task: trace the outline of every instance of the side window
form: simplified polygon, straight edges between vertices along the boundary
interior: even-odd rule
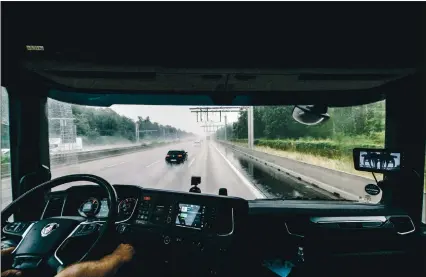
[[[8,94],[6,88],[2,87],[1,90],[0,102],[1,106],[1,135],[0,139],[1,149],[1,165],[0,169],[1,179],[1,195],[2,209],[8,205],[12,200],[12,193],[10,173],[11,173],[10,158],[10,147],[9,124],[9,103]]]

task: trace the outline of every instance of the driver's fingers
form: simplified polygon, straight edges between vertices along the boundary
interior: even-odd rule
[[[7,270],[1,273],[1,277],[9,277],[18,276],[22,276],[22,272],[18,270],[12,269],[8,270]]]
[[[12,253],[15,248],[16,247],[11,247],[1,250],[1,256],[10,255]]]

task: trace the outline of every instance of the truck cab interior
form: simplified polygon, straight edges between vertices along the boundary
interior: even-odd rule
[[[424,276],[426,269],[426,231],[422,217],[425,157],[426,29],[424,4],[332,3],[299,4],[293,3],[83,3],[6,3],[2,2],[2,87],[8,91],[12,202],[1,210],[2,247],[16,246],[10,266],[38,276],[53,276],[64,267],[79,261],[96,259],[108,253],[121,242],[131,243],[136,249],[135,260],[121,269],[124,276]],[[107,107],[116,104],[230,106],[317,105],[329,107],[346,107],[386,100],[385,149],[396,149],[404,154],[404,167],[396,173],[386,174],[380,185],[383,195],[378,204],[342,201],[263,199],[249,200],[239,197],[192,192],[180,191],[144,187],[133,183],[116,184],[90,173],[74,174],[51,179],[46,107],[48,98],[80,105]],[[72,212],[78,210],[86,214],[102,205],[103,200],[109,207],[103,219],[94,220]],[[205,218],[194,228],[181,228],[185,223],[183,212],[193,211]],[[84,183],[57,191],[52,188],[72,182]],[[99,199],[81,204],[81,200],[94,195]],[[226,188],[228,179],[224,178],[220,186]],[[200,148],[212,142],[205,140]]]

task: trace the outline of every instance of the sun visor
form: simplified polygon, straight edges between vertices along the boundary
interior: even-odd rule
[[[211,69],[182,69],[135,67],[97,67],[93,65],[68,65],[49,63],[38,64],[32,63],[27,65],[27,69],[50,84],[52,88],[49,93],[50,97],[63,101],[87,105],[108,106],[114,104],[186,105],[266,105],[289,104],[308,104],[326,101],[331,106],[344,106],[368,103],[381,100],[385,97],[381,87],[387,84],[397,81],[414,73],[415,69],[380,70],[304,69],[295,70]]]

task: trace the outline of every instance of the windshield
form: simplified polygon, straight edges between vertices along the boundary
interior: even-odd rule
[[[168,153],[166,154],[171,155],[180,155],[184,153],[184,151],[168,151]]]
[[[48,99],[50,159],[53,177],[76,173],[88,173],[101,176],[113,184],[131,184],[151,188],[190,191],[192,175],[202,177],[199,187],[203,193],[218,194],[220,188],[226,188],[229,195],[247,199],[272,198],[295,199],[342,200],[377,203],[382,195],[371,196],[365,192],[365,185],[374,182],[371,173],[354,171],[351,150],[356,147],[384,148],[385,101],[355,107],[329,108],[330,119],[321,125],[311,126],[302,125],[291,118],[293,106],[235,107],[155,106],[137,105],[114,105],[108,108],[81,106]],[[250,144],[248,139],[251,132],[255,140]]]

